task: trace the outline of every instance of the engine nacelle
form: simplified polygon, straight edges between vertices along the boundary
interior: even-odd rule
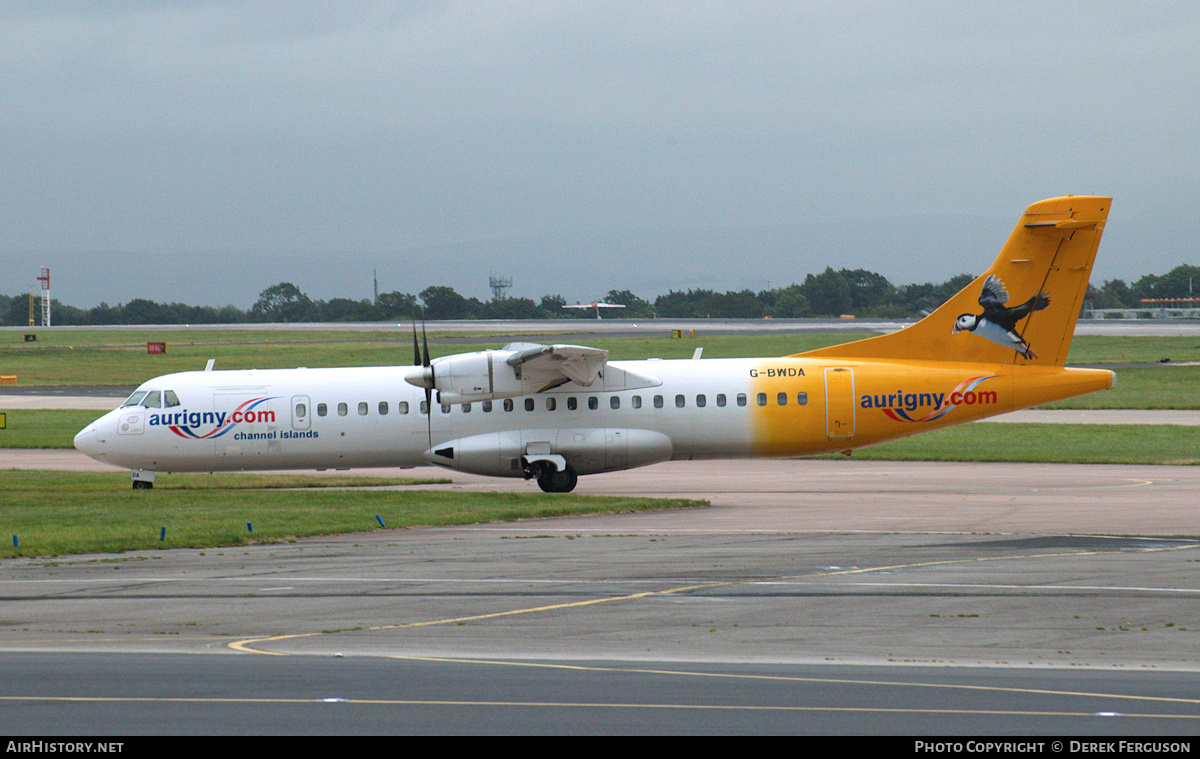
[[[516,477],[525,476],[526,458],[556,462],[560,457],[580,475],[627,469],[670,460],[673,450],[671,440],[664,434],[650,430],[619,428],[566,428],[518,430],[471,436],[446,442],[427,452],[424,457],[431,463],[461,471],[484,475]]]
[[[445,404],[463,403],[518,396],[536,392],[542,388],[536,378],[519,379],[513,367],[505,362],[515,352],[489,350],[448,356],[432,360],[430,367],[419,367],[404,377],[411,384],[436,390],[439,394],[437,402]]]

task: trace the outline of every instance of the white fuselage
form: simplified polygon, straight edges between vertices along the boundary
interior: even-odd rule
[[[161,472],[381,467],[409,467],[431,463],[493,475],[522,476],[516,460],[529,452],[566,454],[580,474],[628,468],[674,458],[749,456],[752,442],[749,379],[764,359],[727,360],[614,362],[590,388],[569,383],[549,391],[507,399],[439,405],[435,391],[432,415],[424,414],[425,391],[403,380],[412,367],[385,367],[187,372],[162,376],[143,384],[129,402],[87,426],[76,438],[76,446],[90,456],[120,467]],[[796,422],[824,428],[823,406],[795,406]]]

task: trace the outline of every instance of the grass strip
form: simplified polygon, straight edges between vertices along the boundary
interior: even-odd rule
[[[1178,465],[1200,464],[1200,427],[1169,425],[1090,425],[978,422],[940,430],[855,451],[852,455],[854,459],[897,461],[913,460],[941,461]],[[824,458],[845,459],[844,454]]]
[[[1174,363],[1200,361],[1200,339],[1194,336],[1132,336],[1078,335],[1073,338],[1068,357],[1068,364],[1087,365],[1101,363],[1155,363],[1167,359]]]
[[[209,358],[215,358],[217,369],[372,366],[405,365],[411,362],[411,334],[401,329],[391,332],[233,330],[112,330],[44,331],[36,343],[24,343],[17,332],[0,330],[0,374],[16,375],[21,386],[108,385],[135,386],[152,377],[173,372],[201,369]],[[871,336],[867,333],[838,332],[793,334],[705,335],[675,339],[670,337],[671,321],[661,320],[661,335],[607,338],[599,335],[571,339],[610,351],[610,360],[689,358],[696,347],[704,347],[704,358],[789,355]],[[1077,365],[1112,364],[1124,374],[1121,364],[1154,363],[1168,357],[1173,364],[1200,360],[1200,339],[1189,337],[1083,336],[1074,338],[1068,362]],[[435,334],[430,345],[432,357],[499,347],[505,338],[490,339],[484,334],[472,343],[438,343],[449,334]],[[167,354],[147,354],[145,343],[166,341],[170,347]]]
[[[409,365],[412,361],[411,333],[398,332],[322,332],[320,340],[304,341],[291,332],[247,331],[176,333],[174,343],[168,333],[145,332],[143,340],[134,340],[125,332],[118,340],[104,332],[50,333],[53,340],[38,344],[0,342],[0,374],[17,376],[20,386],[135,386],[157,375],[202,369],[209,358],[216,358],[215,369],[253,369]],[[704,347],[705,358],[784,355],[868,337],[868,333],[834,333],[748,336],[726,335],[675,339],[670,337],[670,324],[664,324],[661,336],[617,338],[590,337],[585,341],[589,346],[609,350],[611,360],[690,358],[696,347]],[[430,343],[431,358],[500,347],[504,339],[490,340],[483,336],[478,343]],[[168,354],[148,354],[144,343],[168,341]],[[64,334],[73,339],[68,345],[62,342]]]
[[[379,514],[388,528],[498,522],[599,513],[613,513],[703,506],[704,501],[514,493],[466,493],[442,490],[409,491],[358,487],[334,490],[307,486],[292,490],[299,479],[325,480],[314,476],[262,475],[160,475],[153,490],[131,490],[127,473],[81,473],[11,470],[0,473],[4,481],[3,506],[0,510],[1,557],[102,553],[161,548],[203,548],[289,541],[302,537],[382,530],[375,516]],[[263,479],[277,479],[283,484],[264,487]],[[166,540],[159,541],[161,528],[166,527]],[[10,541],[15,534],[19,541],[16,549]],[[362,478],[346,477],[357,484]]]
[[[0,430],[0,448],[43,449],[73,449],[74,436],[88,424],[102,416],[106,412],[97,410],[27,409],[6,410],[3,406],[4,398],[0,395],[0,411],[5,411],[6,427]],[[0,466],[4,460],[0,457]]]
[[[1147,367],[1111,367],[1116,374],[1116,383],[1111,389],[1068,399],[1044,406],[1041,408],[1066,409],[1167,409],[1192,410],[1200,408],[1200,395],[1195,391],[1200,385],[1200,366],[1163,365]]]

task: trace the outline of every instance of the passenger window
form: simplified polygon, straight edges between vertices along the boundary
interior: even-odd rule
[[[653,403],[654,407],[659,409],[663,408],[664,400],[662,395],[655,395],[653,398]]]
[[[738,407],[745,407],[747,404],[747,396],[743,393],[739,393],[736,398]]]
[[[610,397],[610,409],[616,410],[620,408],[620,398],[614,395]]]
[[[696,396],[696,406],[702,408],[706,406],[706,397],[703,393]]]
[[[727,402],[726,395],[724,394],[718,394],[716,397],[716,405],[719,407],[725,407]]]
[[[632,408],[636,409],[640,409],[642,405],[642,400],[640,395],[633,395],[631,401]]]
[[[389,412],[389,404],[385,401],[383,402],[379,402],[378,407],[378,411],[381,416],[386,416]]]
[[[323,403],[319,403],[317,407],[317,412],[318,416],[323,417],[327,416],[328,409],[327,404]]]
[[[346,416],[348,413],[348,405],[344,402],[338,403],[338,416]]]
[[[797,403],[800,405],[807,405],[807,392],[799,392],[797,395]]]
[[[535,407],[535,402],[533,398],[526,398],[524,404],[525,409],[528,413],[534,411]]]
[[[556,410],[556,397],[546,397],[546,408],[548,411],[552,411]]]
[[[471,404],[469,403],[466,403],[462,404],[462,409],[463,413],[470,413],[471,409]]]
[[[787,405],[787,392],[780,392],[777,396],[777,401],[778,405],[783,406]]]
[[[407,415],[409,412],[409,405],[407,401],[402,401],[398,403],[397,408],[398,413],[402,415]]]
[[[369,410],[369,406],[367,402],[359,402],[357,408],[358,414],[363,416],[367,415]]]
[[[163,398],[164,407],[175,407],[181,405],[177,395],[174,391],[168,390],[169,391],[164,391]]]
[[[514,401],[510,398],[506,398],[503,402],[503,408],[505,412],[509,412],[513,411],[514,407]]]
[[[588,396],[588,408],[591,410],[598,410],[598,398],[595,396]]]
[[[684,408],[686,403],[685,396],[681,394],[677,394],[675,398],[675,404],[677,408]]]
[[[568,410],[576,410],[578,407],[578,402],[576,397],[570,396],[567,400],[567,406]]]
[[[441,404],[441,410],[443,414],[449,414],[451,410],[451,405],[447,404]]]
[[[420,414],[425,415],[429,414],[429,402],[422,400],[420,403],[419,411],[420,409]]]
[[[295,407],[295,416],[299,418],[303,418],[307,416],[307,408],[306,404],[302,403],[297,403]]]
[[[485,413],[490,413],[493,409],[493,403],[490,399],[482,402],[482,411]]]
[[[757,404],[760,406],[767,406],[767,397],[766,393],[757,393]]]

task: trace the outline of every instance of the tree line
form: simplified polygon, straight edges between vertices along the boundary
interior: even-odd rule
[[[562,295],[545,295],[538,301],[522,297],[497,298],[487,301],[461,295],[450,286],[431,286],[417,294],[395,292],[381,293],[375,303],[369,299],[313,299],[289,281],[266,287],[250,309],[161,303],[139,298],[114,306],[104,303],[88,310],[53,301],[52,320],[55,325],[97,325],[401,321],[417,318],[433,320],[474,319],[531,319],[594,318],[592,309],[569,309]],[[927,314],[975,279],[963,273],[944,282],[894,286],[883,276],[871,271],[826,268],[824,272],[808,275],[802,283],[756,292],[749,290],[720,292],[704,289],[673,290],[648,301],[627,290],[610,290],[603,301],[626,307],[605,311],[604,318],[786,318],[854,316],[871,318],[908,319]],[[1200,295],[1200,267],[1181,265],[1164,275],[1146,275],[1131,284],[1118,279],[1105,281],[1099,289],[1089,285],[1088,298],[1094,308],[1139,308],[1141,299],[1192,298],[1193,283]],[[13,326],[28,325],[28,294],[0,297],[0,323]]]

